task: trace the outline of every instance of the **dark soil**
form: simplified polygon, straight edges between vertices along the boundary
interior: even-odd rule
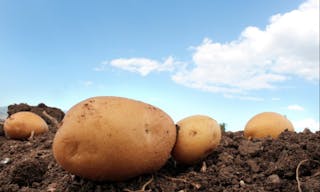
[[[156,173],[141,176],[128,181],[115,183],[109,182],[93,182],[70,174],[63,170],[55,161],[51,151],[52,140],[57,129],[51,121],[42,115],[44,110],[59,121],[63,118],[64,114],[60,109],[48,107],[43,104],[33,107],[26,104],[9,106],[9,115],[22,110],[27,111],[32,111],[40,115],[48,122],[50,129],[48,133],[37,136],[31,140],[9,140],[4,136],[2,125],[0,124],[0,192],[9,192],[14,191],[33,192],[44,191],[49,192],[72,191],[93,191],[97,192],[108,191],[155,191],[159,192],[222,191],[288,191],[293,192],[298,190],[298,180],[301,191],[320,192],[320,132],[313,133],[307,130],[301,133],[284,132],[276,141],[270,138],[249,140],[245,139],[242,132],[224,132],[220,146],[208,157],[194,166],[185,166],[177,165],[171,158],[164,167]]]

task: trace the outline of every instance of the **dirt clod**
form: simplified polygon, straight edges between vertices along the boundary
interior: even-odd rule
[[[240,192],[251,191],[261,192],[270,191],[299,191],[297,177],[301,191],[320,191],[320,137],[320,132],[313,133],[306,129],[303,133],[283,132],[278,139],[265,138],[248,140],[243,137],[243,132],[225,132],[217,149],[204,160],[192,166],[187,166],[176,164],[173,159],[169,159],[165,166],[156,173],[140,176],[124,182],[96,182],[81,178],[64,171],[56,162],[52,154],[52,142],[57,126],[48,119],[49,132],[35,137],[31,140],[8,140],[1,132],[1,123],[0,127],[0,192],[40,192],[44,191],[53,192],[75,192],[79,191],[98,192],[108,191],[113,192],[131,191],[174,192],[205,192],[222,191],[227,192],[236,191]],[[44,110],[60,122],[65,114],[59,109],[49,107],[43,104],[33,107],[26,104],[9,106],[9,115],[22,110],[33,111],[42,116]]]
[[[43,162],[36,159],[27,159],[20,162],[17,162],[15,166],[13,168],[11,172],[11,180],[12,182],[17,184],[20,186],[29,186],[33,185],[34,182],[37,182],[42,181],[44,175],[46,171],[46,164]]]

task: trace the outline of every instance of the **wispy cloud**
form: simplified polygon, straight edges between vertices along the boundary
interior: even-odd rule
[[[92,86],[93,85],[93,81],[88,81],[90,80],[86,81],[83,81],[82,84],[86,87]]]
[[[173,71],[176,65],[178,65],[178,62],[174,60],[174,58],[170,56],[163,61],[159,61],[151,59],[145,58],[122,58],[114,59],[110,61],[104,61],[101,66],[98,67],[93,70],[99,71],[103,71],[108,65],[128,71],[133,72],[139,73],[140,75],[145,76],[154,71]]]
[[[104,71],[108,63],[105,62],[104,61],[101,65],[94,68],[92,69],[95,71]]]
[[[295,111],[302,111],[305,109],[301,106],[296,104],[292,105],[289,105],[287,108],[287,109]]]
[[[234,99],[244,100],[249,101],[254,101],[258,102],[266,100],[265,99],[260,97],[248,96],[238,95],[228,94],[223,95],[227,98]]]

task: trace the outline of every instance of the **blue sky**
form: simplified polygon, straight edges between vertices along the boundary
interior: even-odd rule
[[[273,111],[286,115],[293,123],[297,131],[301,131],[305,126],[319,131],[319,0],[304,1],[300,0],[273,0],[265,1],[245,0],[241,1],[233,0],[221,1],[201,0],[197,1],[185,0],[165,0],[161,1],[149,0],[72,1],[54,0],[0,0],[0,86],[2,90],[0,94],[0,106],[16,103],[26,103],[34,105],[41,102],[66,110],[82,100],[92,96],[109,95],[126,97],[143,101],[159,107],[165,111],[176,121],[193,114],[204,114],[227,124],[227,130],[242,130],[249,119],[256,114],[265,111]]]

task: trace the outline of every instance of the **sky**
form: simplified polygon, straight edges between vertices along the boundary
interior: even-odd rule
[[[203,0],[111,0],[105,1],[65,0],[0,0],[0,106],[6,106],[15,103],[27,103],[31,105],[42,103],[65,110],[85,99],[96,96],[116,96],[125,97],[145,102],[161,108],[176,122],[186,117],[197,114],[207,115],[221,123],[225,123],[228,131],[242,131],[250,118],[261,112],[270,111],[285,115],[293,124],[297,132],[307,127],[313,131],[319,130],[319,0],[270,0],[266,1],[246,0],[227,0],[223,1]]]

